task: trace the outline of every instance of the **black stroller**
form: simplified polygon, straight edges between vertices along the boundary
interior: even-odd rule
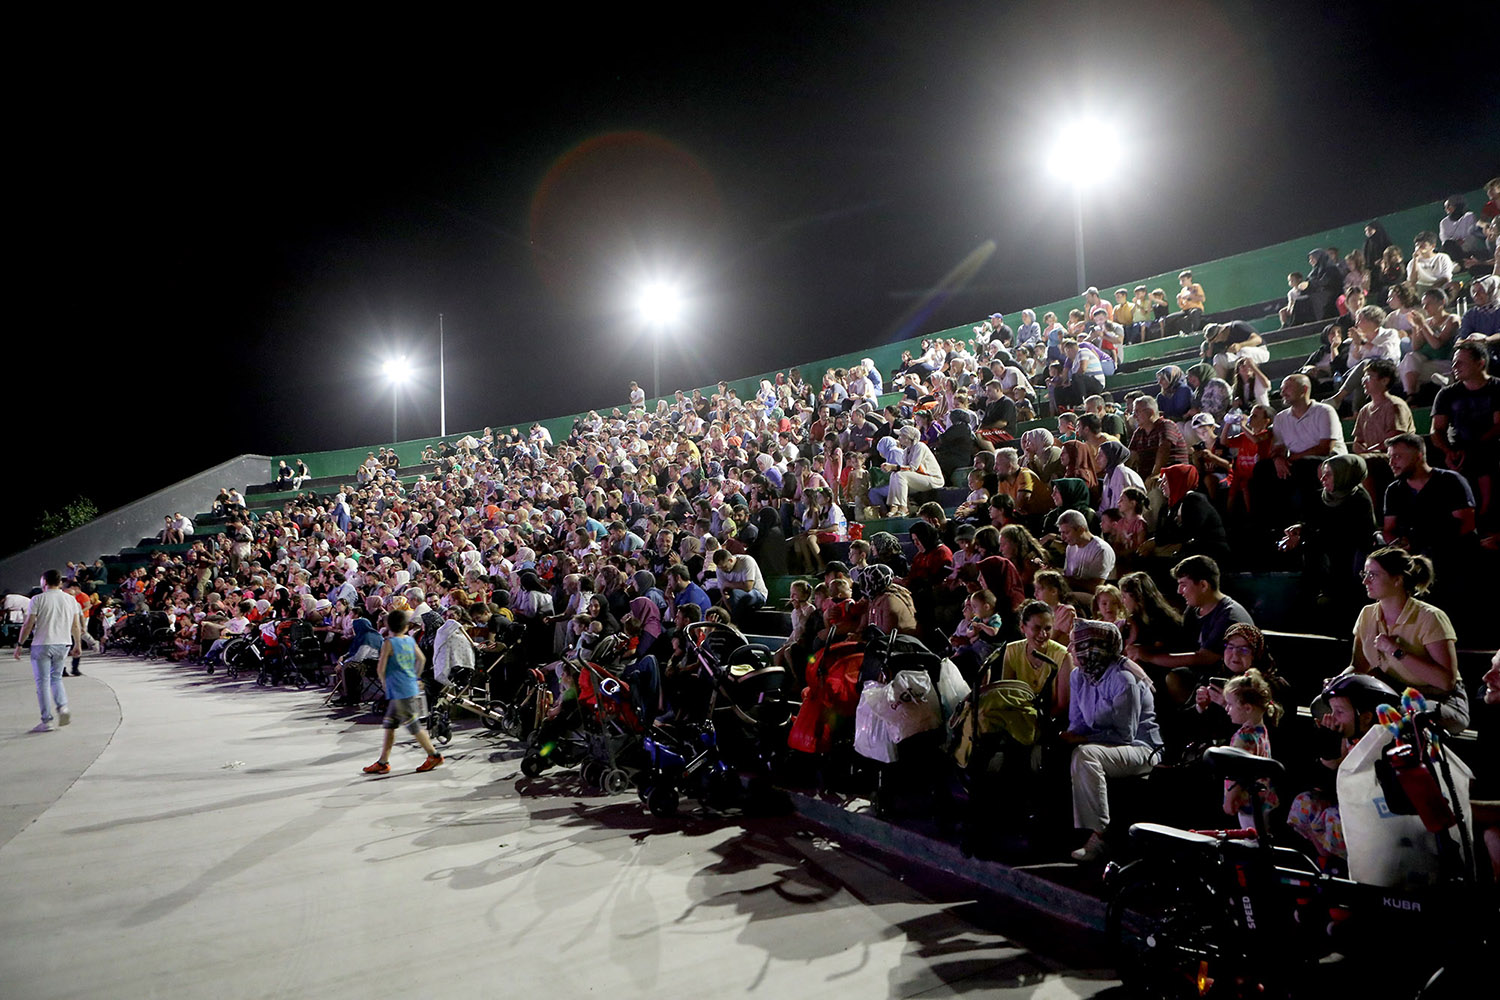
[[[133,614],[120,624],[114,647],[127,655],[141,656],[153,659],[172,651],[174,635],[168,613],[161,611],[145,611]]]

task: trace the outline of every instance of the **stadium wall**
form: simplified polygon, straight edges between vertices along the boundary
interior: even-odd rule
[[[62,569],[68,561],[92,563],[96,559],[136,545],[142,538],[155,536],[162,530],[164,516],[179,511],[190,515],[209,510],[220,489],[231,487],[244,491],[250,483],[264,482],[273,462],[268,456],[247,454],[236,457],[102,515],[84,525],[0,560],[0,587],[24,593],[36,586],[41,573],[50,568]]]

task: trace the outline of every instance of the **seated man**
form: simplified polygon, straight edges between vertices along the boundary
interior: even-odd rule
[[[722,548],[714,552],[713,558],[721,600],[730,612],[733,621],[742,622],[747,615],[763,606],[768,596],[767,586],[755,559],[747,554],[737,556]]]
[[[1090,595],[1115,574],[1115,553],[1107,542],[1089,531],[1085,516],[1077,510],[1067,510],[1057,520],[1058,532],[1066,546],[1064,575],[1073,591]]]
[[[1153,396],[1142,395],[1135,398],[1132,411],[1137,428],[1130,439],[1131,463],[1144,481],[1151,481],[1169,466],[1185,464],[1189,461],[1189,447],[1177,422],[1161,417],[1158,403]]]
[[[1154,666],[1166,671],[1166,692],[1174,704],[1182,704],[1223,665],[1224,637],[1230,626],[1236,623],[1254,624],[1249,612],[1238,602],[1220,592],[1220,570],[1212,558],[1197,555],[1181,560],[1172,571],[1177,580],[1177,591],[1198,622],[1198,649],[1190,652],[1149,651],[1133,646],[1125,652],[1139,664]],[[1188,618],[1185,625],[1194,619]]]
[[[1453,382],[1439,391],[1433,404],[1431,440],[1443,454],[1447,467],[1463,476],[1477,493],[1478,518],[1485,519],[1491,512],[1494,473],[1500,458],[1500,379],[1488,375],[1489,351],[1484,343],[1471,340],[1462,343],[1455,349],[1451,364]]]
[[[1393,479],[1385,492],[1383,530],[1387,542],[1417,554],[1427,554],[1440,563],[1446,563],[1475,531],[1474,498],[1467,481],[1455,471],[1433,468],[1428,464],[1423,440],[1412,432],[1394,435],[1387,443],[1387,455]]]
[[[1254,470],[1252,492],[1254,509],[1274,521],[1270,526],[1279,530],[1300,517],[1308,503],[1320,502],[1319,468],[1327,456],[1347,453],[1341,423],[1333,406],[1312,400],[1310,378],[1294,373],[1283,380],[1280,391],[1290,407],[1277,413],[1273,421],[1274,442],[1271,458],[1259,461]]]
[[[1194,281],[1191,270],[1184,270],[1177,276],[1181,287],[1176,297],[1178,310],[1162,318],[1162,335],[1166,337],[1191,334],[1197,332],[1201,328],[1205,307],[1205,294],[1202,286]]]
[[[1143,775],[1151,771],[1162,745],[1151,688],[1126,667],[1119,628],[1112,623],[1079,619],[1072,627],[1069,651],[1077,665],[1070,674],[1068,728],[1060,737],[1075,746],[1070,769],[1075,827],[1089,831],[1088,843],[1071,853],[1074,860],[1087,863],[1102,858],[1107,851],[1103,835],[1110,821],[1107,778]]]

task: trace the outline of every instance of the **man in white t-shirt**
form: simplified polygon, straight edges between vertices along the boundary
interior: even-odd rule
[[[1337,411],[1330,405],[1312,400],[1310,379],[1297,373],[1286,377],[1281,384],[1282,397],[1290,406],[1276,414],[1273,421],[1274,443],[1271,457],[1258,462],[1253,476],[1254,508],[1283,522],[1272,527],[1284,527],[1301,519],[1310,503],[1320,503],[1319,469],[1326,457],[1347,453],[1342,427]]]
[[[20,658],[22,646],[28,638],[32,639],[31,657],[41,721],[31,732],[47,732],[53,729],[53,709],[55,705],[59,727],[67,725],[71,720],[67,696],[62,680],[66,656],[81,657],[82,619],[80,606],[74,597],[62,590],[60,572],[50,568],[42,576],[43,592],[31,599],[14,654],[15,660]]]
[[[1072,590],[1090,594],[1113,575],[1116,561],[1115,553],[1109,544],[1089,531],[1085,516],[1077,510],[1067,510],[1060,516],[1057,525],[1059,534],[1067,546],[1065,557],[1064,574]]]
[[[746,615],[764,605],[768,595],[767,585],[756,560],[748,555],[735,555],[722,548],[715,551],[713,560],[717,573],[717,583],[724,602],[729,609],[732,619],[738,622]]]

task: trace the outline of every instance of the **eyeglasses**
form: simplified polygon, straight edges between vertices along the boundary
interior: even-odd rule
[[[1360,579],[1363,581],[1368,581],[1375,578],[1378,575],[1371,571],[1367,570],[1360,573]]]

